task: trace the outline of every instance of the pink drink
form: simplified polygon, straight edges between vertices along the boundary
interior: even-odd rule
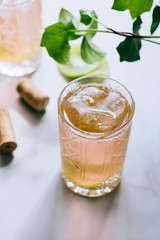
[[[61,152],[63,175],[64,180],[68,187],[79,194],[92,197],[102,195],[111,191],[117,186],[120,181],[127,148],[131,125],[131,120],[134,110],[134,104],[130,94],[122,85],[112,80],[106,79],[103,77],[91,77],[86,78],[87,80],[85,84],[85,77],[72,83],[63,91],[59,101],[59,118],[60,130]]]
[[[23,75],[28,74],[35,70],[39,62],[40,47],[41,31],[41,0],[2,0],[0,3],[0,73],[7,75],[15,76],[19,76]]]

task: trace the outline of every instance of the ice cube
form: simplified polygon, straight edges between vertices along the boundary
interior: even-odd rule
[[[77,127],[83,130],[91,132],[105,132],[113,130],[120,126],[124,120],[127,113],[127,102],[125,98],[118,91],[114,91],[106,87],[89,85],[90,86],[84,86],[79,88],[72,94],[67,98],[65,106],[65,110],[69,120]]]
[[[109,110],[114,114],[115,118],[119,116],[119,115],[123,113],[126,107],[126,99],[118,92],[114,91],[110,91],[108,94],[108,96],[104,99],[102,103],[99,104],[99,107],[102,109],[107,109]]]
[[[95,86],[91,85],[86,86],[88,87],[84,86],[81,90],[80,88],[77,92],[77,94],[82,97],[81,98],[90,100],[89,103],[92,106],[96,104],[97,102],[101,102],[107,95],[109,93],[105,91],[102,86],[98,86],[98,88],[95,84]]]
[[[108,110],[104,110],[94,107],[90,107],[86,109],[85,110],[81,116],[81,123],[82,121],[83,125],[87,125],[91,127],[93,132],[103,132],[112,130],[115,126],[115,118],[114,114],[110,111]]]

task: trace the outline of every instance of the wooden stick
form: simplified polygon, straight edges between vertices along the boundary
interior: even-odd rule
[[[0,109],[0,151],[3,153],[10,153],[14,151],[16,149],[17,145],[13,128],[12,123],[10,117],[8,113],[5,109]]]

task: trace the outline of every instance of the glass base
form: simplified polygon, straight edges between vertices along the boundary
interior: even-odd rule
[[[110,178],[98,185],[94,187],[88,187],[90,188],[79,186],[70,181],[63,173],[62,176],[62,177],[67,187],[75,193],[83,196],[90,197],[99,197],[109,193],[115,189],[119,184],[121,180],[122,173],[120,171],[119,173],[112,175],[114,176]]]
[[[21,62],[16,64],[6,61],[1,61],[0,59],[0,74],[11,77],[20,77],[31,74],[32,73],[37,69],[40,63],[41,56],[41,52],[39,52],[39,53],[35,55],[28,59],[26,59]]]

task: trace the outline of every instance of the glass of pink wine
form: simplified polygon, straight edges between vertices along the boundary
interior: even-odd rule
[[[67,85],[61,93],[58,100],[59,122],[60,141],[62,166],[62,176],[64,181],[68,188],[77,193],[84,196],[93,197],[101,196],[110,192],[120,183],[130,132],[135,108],[135,104],[131,94],[123,85],[116,81],[102,76],[86,76],[73,81]]]
[[[17,77],[26,75],[31,73],[35,71],[39,65],[40,61],[40,52],[41,30],[41,0],[1,0],[0,3],[0,74],[8,76]]]

